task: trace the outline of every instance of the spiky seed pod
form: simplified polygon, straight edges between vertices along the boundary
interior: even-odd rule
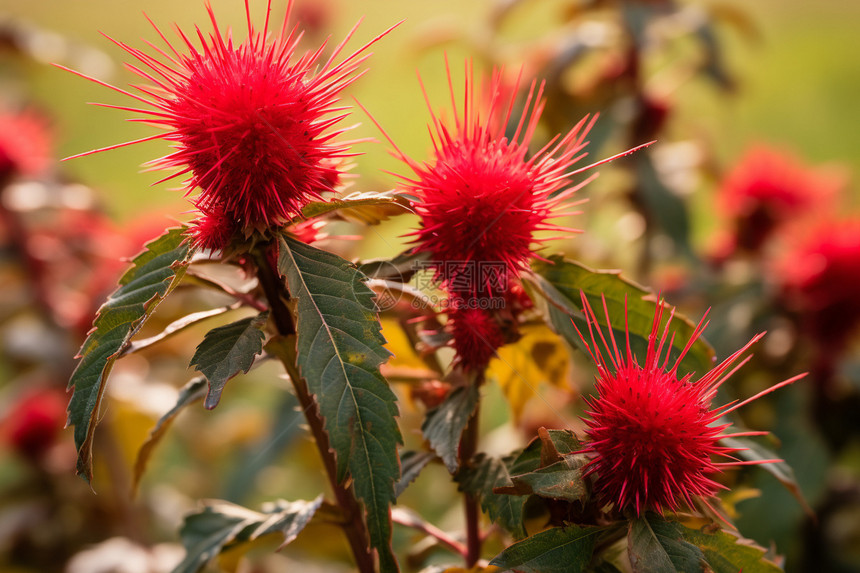
[[[181,46],[172,45],[158,27],[152,24],[167,49],[150,44],[152,54],[112,39],[138,62],[127,66],[148,83],[135,87],[139,95],[74,72],[145,104],[143,109],[108,105],[104,106],[140,113],[140,120],[165,130],[157,135],[81,154],[85,155],[153,139],[162,139],[173,144],[175,151],[150,163],[152,167],[176,170],[164,180],[188,174],[185,186],[188,193],[200,189],[193,202],[205,215],[197,221],[208,225],[213,213],[224,213],[245,235],[281,226],[298,216],[305,203],[333,190],[339,180],[341,160],[352,155],[350,142],[335,142],[335,138],[345,130],[334,127],[349,114],[339,101],[340,92],[358,78],[367,48],[388,31],[337,62],[355,27],[327,58],[323,60],[324,45],[315,51],[296,54],[301,34],[297,27],[289,29],[289,6],[279,33],[271,36],[268,17],[272,5],[269,0],[263,30],[254,27],[246,0],[247,39],[235,44],[230,31],[221,31],[210,4],[205,4],[214,30],[208,37],[196,29],[197,43],[177,28]]]
[[[414,209],[421,219],[420,228],[413,233],[416,252],[426,252],[436,278],[446,290],[461,296],[494,296],[502,294],[510,279],[525,269],[539,240],[537,232],[543,230],[577,232],[551,223],[553,218],[574,213],[563,211],[573,193],[586,183],[572,184],[573,165],[585,156],[586,137],[596,118],[584,118],[565,135],[557,137],[532,154],[529,149],[544,106],[542,85],[532,82],[525,100],[521,116],[513,120],[520,80],[506,86],[501,71],[495,71],[487,83],[477,86],[471,68],[467,66],[465,76],[465,93],[462,110],[456,109],[453,82],[448,68],[448,81],[453,109],[453,121],[445,121],[432,113],[433,154],[429,162],[420,163],[403,154],[389,138],[397,156],[413,170],[414,177],[403,177],[406,190],[418,197]]]
[[[757,335],[739,350],[696,380],[690,374],[679,376],[679,364],[706,327],[704,317],[674,363],[668,364],[674,337],[668,338],[672,315],[660,334],[664,306],[662,300],[657,306],[644,362],[640,365],[631,350],[629,335],[620,349],[611,329],[608,339],[603,334],[594,311],[583,294],[582,298],[590,337],[579,334],[598,369],[596,388],[597,396],[588,400],[587,442],[583,451],[591,456],[584,475],[593,477],[595,493],[602,502],[639,516],[646,511],[677,510],[683,506],[694,507],[694,499],[699,498],[707,505],[707,499],[723,487],[711,477],[727,467],[772,462],[780,460],[739,461],[733,454],[739,450],[719,445],[719,441],[726,437],[761,435],[767,432],[725,433],[729,424],[720,422],[720,418],[759,397],[802,378],[804,374],[785,380],[744,401],[713,408],[711,403],[718,389],[749,357],[734,366],[749,347],[764,335]],[[604,298],[604,312],[608,323],[609,315]]]
[[[486,368],[497,349],[505,344],[506,338],[504,331],[492,312],[484,309],[467,306],[462,299],[454,299],[448,309],[448,329],[452,336],[452,345],[455,351],[455,363],[465,371],[476,372],[481,372]]]

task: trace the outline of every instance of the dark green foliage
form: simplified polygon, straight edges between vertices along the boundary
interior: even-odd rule
[[[509,546],[489,563],[505,570],[513,570],[523,573],[575,573],[584,572],[591,560],[596,540],[603,531],[603,528],[589,526],[585,527],[571,526],[549,529]]]
[[[240,372],[248,372],[253,364],[256,355],[262,352],[265,335],[263,329],[268,319],[268,312],[263,312],[256,316],[245,318],[226,325],[215,328],[208,332],[198,346],[190,364],[206,376],[209,383],[209,390],[204,403],[206,409],[212,409],[218,405],[225,383]]]
[[[210,503],[202,511],[186,516],[180,534],[187,554],[182,562],[174,569],[172,573],[195,573],[199,571],[225,548],[231,545],[252,541],[262,536],[273,533],[281,533],[284,537],[281,547],[293,541],[310,520],[322,503],[322,496],[312,501],[299,501],[289,502],[282,499],[270,504],[261,512],[256,512],[240,506],[221,501]]]
[[[684,573],[701,573],[706,570],[715,573],[736,573],[741,570],[747,573],[774,573],[782,570],[774,564],[764,559],[765,550],[724,531],[707,532],[686,527],[678,522],[665,520],[654,514],[649,514],[631,521],[628,537],[628,553],[634,573],[661,573],[665,571],[676,571]]]
[[[133,265],[120,279],[118,288],[99,309],[92,330],[79,352],[80,360],[67,386],[75,390],[68,407],[68,424],[75,426],[74,436],[78,453],[77,472],[89,482],[92,477],[92,442],[107,379],[114,363],[155,308],[179,283],[189,262],[190,254],[182,228],[169,229],[164,235],[146,245],[146,250],[133,259]]]
[[[400,456],[401,466],[401,477],[395,486],[395,494],[398,498],[412,481],[416,479],[422,469],[437,456],[431,452],[404,451]]]
[[[335,255],[312,247],[289,237],[282,237],[279,242],[278,270],[286,277],[291,294],[297,301],[297,363],[311,393],[316,397],[329,439],[336,456],[338,481],[343,482],[349,476],[353,477],[356,496],[365,503],[372,547],[378,549],[383,570],[396,570],[396,562],[390,548],[391,529],[389,507],[395,500],[394,485],[400,475],[397,446],[401,439],[395,417],[398,413],[395,396],[378,369],[388,357],[374,303],[374,294],[365,284],[366,278],[354,265]]]
[[[468,467],[461,468],[455,478],[459,485],[459,490],[479,498],[482,510],[487,513],[492,521],[497,523],[513,534],[517,538],[525,537],[526,533],[523,523],[524,505],[529,496],[499,494],[494,492],[495,488],[511,485],[510,471],[508,465],[513,461],[511,457],[500,459],[480,453],[472,459]]]
[[[652,330],[656,304],[644,288],[623,278],[616,271],[595,271],[579,263],[565,259],[560,256],[551,256],[547,262],[537,260],[533,262],[532,267],[536,274],[532,278],[539,294],[546,299],[550,325],[573,346],[583,349],[582,343],[571,323],[571,318],[583,334],[588,337],[587,327],[582,310],[580,292],[584,292],[594,310],[599,324],[603,327],[607,326],[601,295],[605,297],[611,320],[611,325],[620,348],[625,340],[625,327],[629,328],[632,351],[643,360],[648,338]],[[681,373],[695,372],[702,375],[714,365],[714,352],[704,340],[699,339],[692,347],[682,362],[679,369]],[[673,342],[672,356],[677,357],[686,345],[694,330],[694,325],[687,319],[676,312],[671,328],[676,332]],[[663,317],[663,325],[669,317],[666,310]],[[627,307],[627,322],[624,315],[625,300]]]
[[[449,472],[453,474],[457,471],[459,465],[458,452],[461,436],[472,414],[477,407],[480,397],[479,387],[475,384],[469,384],[452,391],[441,404],[429,412],[421,428],[425,439],[429,441],[432,448],[441,458]]]

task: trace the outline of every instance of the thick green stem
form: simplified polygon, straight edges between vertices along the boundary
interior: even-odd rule
[[[480,509],[477,497],[467,492],[464,496],[464,508],[466,527],[466,552],[465,557],[466,567],[471,568],[475,566],[480,558],[482,542],[480,527]],[[477,446],[479,434],[479,418],[480,404],[472,414],[461,436],[458,453],[459,457],[460,467],[466,467],[477,452]],[[480,384],[481,380],[477,380],[473,383]]]
[[[338,483],[336,471],[336,461],[316,403],[299,371],[297,364],[295,319],[286,304],[289,299],[289,293],[283,280],[272,266],[264,252],[258,251],[254,253],[260,284],[269,303],[271,315],[279,334],[285,337],[284,343],[271,346],[273,351],[282,362],[294,386],[296,394],[307,421],[316,444],[337,503],[343,514],[342,526],[350,546],[360,573],[374,573],[376,569],[373,554],[371,553],[363,509],[356,498],[351,487]]]

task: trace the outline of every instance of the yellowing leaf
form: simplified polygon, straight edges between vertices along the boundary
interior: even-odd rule
[[[425,363],[418,355],[414,349],[407,336],[396,320],[388,318],[382,318],[380,321],[382,328],[382,334],[387,342],[384,346],[393,355],[386,364],[390,367],[402,367],[426,370],[427,367]]]
[[[118,451],[122,456],[122,464],[127,467],[133,465],[138,451],[142,443],[144,443],[154,422],[152,412],[142,407],[139,403],[135,403],[122,398],[117,398],[110,396],[108,405],[111,409],[111,418],[110,423]]]
[[[564,388],[569,383],[570,361],[567,351],[559,338],[548,327],[541,325],[533,325],[522,328],[523,337],[516,343],[504,346],[497,351],[498,356],[490,362],[488,373],[499,384],[508,401],[515,422],[519,420],[526,403],[537,393],[540,384],[548,384],[553,387]]]
[[[333,199],[326,201],[311,202],[302,209],[302,217],[307,218],[318,217],[332,212],[337,218],[354,221],[368,225],[376,225],[394,216],[412,211],[406,198],[393,192],[376,193],[372,192],[358,192],[339,199]]]

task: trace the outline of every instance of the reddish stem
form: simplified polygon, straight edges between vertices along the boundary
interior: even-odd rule
[[[465,561],[467,569],[475,566],[480,558],[482,542],[483,541],[480,529],[480,509],[477,497],[468,493],[464,493],[464,509],[466,525],[466,546]],[[458,454],[461,468],[467,466],[472,458],[477,452],[477,445],[479,434],[479,416],[480,406],[477,406],[469,419],[461,437]],[[479,379],[473,383],[479,384],[483,380]]]
[[[259,280],[269,304],[272,317],[279,334],[288,338],[287,343],[282,346],[284,352],[278,356],[284,365],[293,383],[298,400],[305,415],[324,465],[327,476],[338,505],[343,513],[344,520],[341,524],[351,548],[359,573],[374,573],[376,569],[373,555],[370,549],[369,538],[364,519],[364,511],[357,500],[351,487],[340,484],[337,479],[336,461],[316,403],[298,369],[296,360],[295,337],[296,333],[295,322],[292,314],[285,304],[289,297],[289,293],[283,279],[263,252],[255,252],[255,258]]]
[[[442,530],[430,523],[414,518],[407,512],[394,508],[392,511],[392,522],[418,530],[427,535],[432,537],[453,551],[461,555],[465,558],[468,550],[466,545],[455,539]]]

